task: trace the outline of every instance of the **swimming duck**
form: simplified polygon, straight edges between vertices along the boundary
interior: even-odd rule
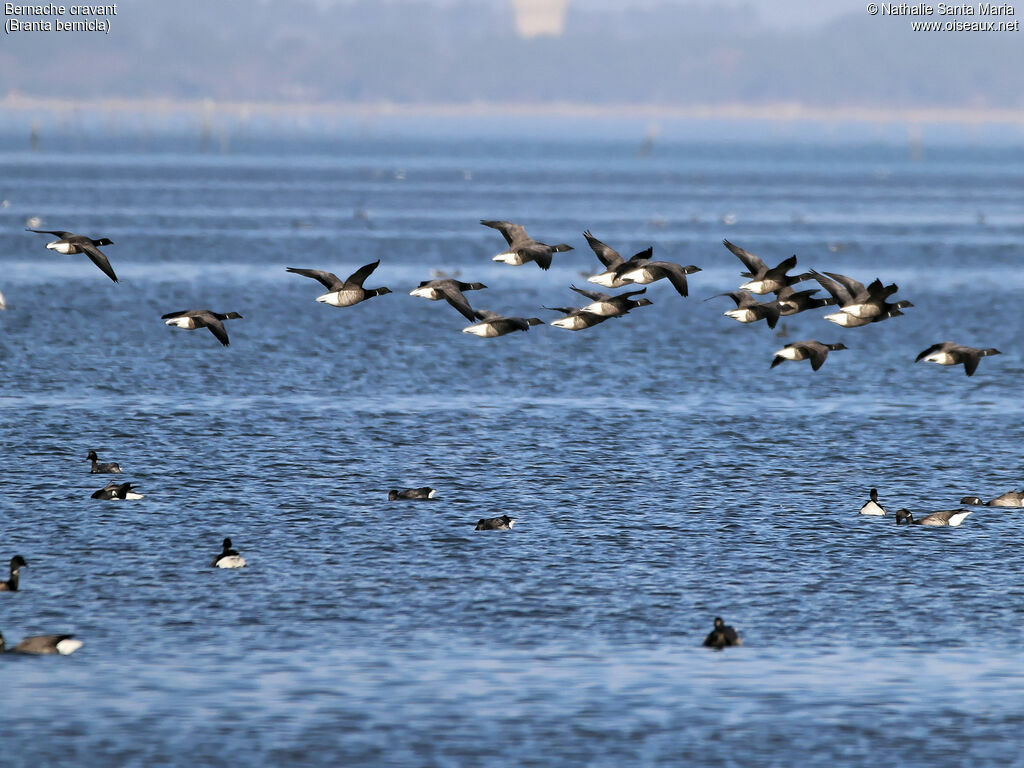
[[[225,314],[217,313],[207,309],[186,310],[169,313],[162,316],[166,325],[191,330],[205,327],[225,346],[229,346],[229,338],[222,321],[230,319],[244,319],[238,312],[230,312]]]
[[[90,472],[94,474],[99,473],[121,473],[122,471],[119,464],[113,462],[105,463],[99,463],[97,454],[94,450],[90,450],[87,455],[87,460],[91,460],[92,464]]]
[[[521,265],[529,261],[535,261],[541,269],[546,270],[551,266],[553,253],[573,250],[572,246],[562,243],[552,246],[533,240],[521,225],[505,221],[480,220],[482,225],[496,229],[501,232],[508,244],[509,250],[493,257],[493,261],[514,265]]]
[[[481,322],[463,328],[462,332],[488,338],[498,337],[516,331],[528,331],[531,326],[543,323],[539,318],[505,317],[487,310],[478,310],[474,313]]]
[[[478,520],[474,530],[510,530],[517,521],[506,514],[500,517],[488,518]]]
[[[732,299],[736,305],[736,309],[727,310],[724,315],[742,323],[752,323],[764,319],[770,329],[774,329],[778,321],[781,311],[778,299],[766,302],[758,302],[746,289],[718,294],[704,301],[721,296],[726,296]]]
[[[230,538],[224,538],[222,545],[222,551],[212,560],[211,567],[224,568],[240,568],[245,566],[246,562],[236,550],[232,549],[232,542]]]
[[[810,279],[811,275],[808,273],[795,276],[785,274],[797,265],[797,257],[794,255],[780,262],[776,267],[770,268],[758,257],[724,238],[723,245],[739,258],[748,271],[740,274],[751,279],[747,282],[739,286],[740,290],[747,290],[753,293],[761,295],[777,291],[788,285],[795,284]]]
[[[620,316],[637,307],[653,305],[653,302],[646,298],[636,299],[631,298],[646,292],[646,288],[634,291],[627,291],[614,296],[600,292],[583,289],[570,285],[571,290],[591,300],[592,303],[580,308],[582,312],[590,312],[598,315],[609,316]]]
[[[400,491],[394,489],[389,491],[388,496],[388,501],[399,500],[425,500],[434,499],[436,495],[436,489],[429,487],[421,487],[414,489],[407,489]]]
[[[732,626],[726,625],[721,617],[715,617],[713,624],[713,628],[703,641],[703,646],[720,650],[726,647],[742,645],[742,641],[738,634]]]
[[[468,283],[449,278],[422,281],[419,286],[411,291],[410,295],[426,298],[430,300],[445,300],[472,322],[476,320],[475,313],[462,291],[484,289],[488,286],[478,282]]]
[[[870,488],[870,499],[860,509],[859,514],[875,516],[883,516],[887,514],[887,510],[878,501],[878,492],[876,488]]]
[[[8,649],[2,633],[0,633],[0,653],[16,653],[40,655],[47,654],[56,654],[67,655],[72,653],[83,645],[81,641],[74,639],[74,635],[70,634],[31,636],[25,638],[15,646]]]
[[[624,259],[618,252],[596,238],[588,230],[583,233],[588,243],[606,269],[602,273],[588,277],[588,281],[609,288],[616,288],[628,285],[620,276],[623,271],[628,271],[634,267],[652,258],[653,248],[651,247],[637,253],[628,260]]]
[[[906,509],[899,509],[896,513],[896,525],[903,523],[935,527],[945,526],[954,527],[958,526],[974,511],[962,509],[939,511],[932,513],[921,519],[915,519],[910,511]]]
[[[965,496],[960,501],[961,504],[977,505],[996,507],[1024,507],[1024,492],[1011,491],[1003,494],[989,501],[985,502],[976,496]]]
[[[143,498],[144,494],[139,493],[131,487],[133,484],[129,482],[118,484],[111,481],[103,488],[93,493],[90,498],[104,500],[137,500]]]
[[[328,293],[322,295],[316,298],[317,302],[324,303],[337,307],[344,307],[351,306],[374,297],[388,294],[392,291],[385,287],[370,289],[363,288],[363,283],[380,263],[379,259],[373,263],[362,266],[343,281],[334,274],[329,272],[313,269],[287,268],[285,271],[317,280],[328,289]]]
[[[576,331],[582,330],[603,322],[611,318],[611,315],[600,315],[574,307],[546,307],[541,307],[547,310],[561,312],[564,316],[550,323],[551,326]]]
[[[798,361],[810,358],[812,370],[816,371],[822,366],[826,359],[829,351],[846,350],[846,346],[841,343],[824,344],[815,340],[807,340],[789,344],[774,353],[774,357],[770,367],[773,368],[786,361]]]
[[[916,356],[915,362],[923,361],[936,363],[945,366],[953,365],[962,363],[967,376],[972,376],[977,368],[982,357],[1001,354],[999,350],[992,348],[982,349],[964,346],[950,342],[942,342],[931,346]]]
[[[83,253],[113,281],[117,283],[118,279],[106,256],[96,246],[114,245],[108,238],[92,239],[85,236],[63,231],[48,231],[26,228],[29,232],[54,235],[60,239],[47,244],[46,248],[66,255]]]
[[[10,578],[5,581],[0,581],[0,591],[18,591],[19,585],[20,568],[27,567],[27,563],[21,555],[15,555],[10,562]]]

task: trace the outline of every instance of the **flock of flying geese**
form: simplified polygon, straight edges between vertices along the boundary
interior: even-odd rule
[[[796,275],[787,274],[798,264],[795,254],[770,268],[762,259],[725,239],[723,245],[743,263],[746,281],[736,289],[710,298],[729,297],[736,306],[723,314],[743,324],[764,321],[773,330],[781,317],[832,305],[838,309],[823,318],[846,329],[899,317],[912,303],[905,300],[890,301],[899,288],[876,279],[867,286],[842,274],[812,271]],[[665,278],[683,298],[688,296],[687,275],[701,271],[699,267],[654,259],[652,246],[627,259],[587,231],[583,235],[605,269],[587,280],[610,289],[649,284]],[[504,316],[492,311],[472,308],[464,293],[487,288],[481,283],[441,278],[423,281],[409,293],[433,301],[445,300],[472,323],[461,331],[488,339],[544,323],[540,318]],[[653,302],[641,296],[647,289],[623,291],[616,296],[572,286],[572,290],[590,301],[581,307],[542,307],[563,315],[550,325],[578,332]],[[364,283],[379,265],[379,260],[361,267],[343,280],[327,270],[288,267],[285,271],[319,281],[328,291],[315,300],[336,307],[348,307],[392,292],[388,287],[364,288]],[[491,260],[517,266],[532,261],[545,271],[551,267],[553,254],[574,249],[564,242],[552,246],[532,239],[521,225],[505,221],[481,220],[481,224],[501,232],[508,247]],[[85,254],[111,281],[118,282],[117,275],[100,246],[114,245],[109,238],[94,239],[70,232],[28,229],[59,238],[45,247],[62,254]],[[162,315],[167,325],[190,330],[206,327],[223,346],[230,344],[224,321],[243,317],[237,312],[218,313],[208,309],[188,309]],[[947,365],[963,364],[967,376],[973,375],[982,357],[998,354],[1000,350],[940,342],[921,352],[915,360]],[[824,364],[829,352],[847,349],[843,343],[823,343],[814,339],[791,343],[774,353],[770,368],[787,361],[809,360],[815,372]],[[69,654],[83,645],[71,635],[33,636],[8,649],[0,633],[0,651],[36,654]],[[908,509],[898,509],[895,522],[928,526],[958,526],[972,511],[964,509],[938,511],[916,520]],[[738,634],[719,617],[702,645],[716,649],[743,644]],[[110,482],[91,496],[103,500],[130,500],[144,497],[131,483]],[[961,504],[1013,507],[1024,507],[1024,492],[1011,491],[985,503],[975,496],[963,497]],[[247,564],[226,537],[211,567],[240,568]],[[436,489],[424,487],[389,491],[388,500],[428,500],[436,497]],[[20,569],[28,566],[23,556],[15,555],[10,562],[10,579],[0,582],[0,591],[18,591]],[[478,520],[475,530],[508,530],[516,521],[505,515]],[[119,464],[100,462],[95,451],[88,451],[92,474],[121,474]],[[888,513],[878,500],[877,489],[871,488],[869,501],[860,509],[860,514],[880,516]],[[793,285],[814,279],[828,296],[816,296],[818,288],[795,291]],[[774,299],[759,302],[754,295],[774,294]]]
[[[877,278],[867,286],[845,275],[812,270],[798,275],[787,274],[797,266],[795,254],[771,268],[760,258],[725,239],[722,244],[747,268],[740,274],[748,280],[736,290],[717,295],[730,298],[736,306],[723,314],[744,324],[763,320],[774,330],[779,318],[826,306],[839,309],[823,318],[844,328],[858,327],[900,316],[912,303],[905,300],[889,301],[898,290],[897,284],[885,285]],[[627,259],[587,231],[583,235],[605,269],[587,280],[607,288],[620,288],[667,279],[682,297],[688,296],[687,275],[701,271],[699,267],[654,259],[651,246]],[[422,281],[410,294],[431,300],[445,300],[472,323],[462,331],[489,339],[544,323],[538,317],[506,317],[490,310],[473,309],[463,292],[487,288],[482,283],[442,278]],[[591,301],[582,307],[542,307],[563,314],[550,325],[573,331],[583,330],[653,302],[640,296],[647,288],[612,295],[570,286],[573,291]],[[392,292],[388,287],[364,288],[364,283],[380,264],[379,260],[359,268],[344,280],[325,270],[287,267],[285,271],[319,281],[328,291],[315,300],[336,307],[348,307]],[[550,245],[532,239],[522,225],[506,221],[481,220],[481,224],[501,232],[508,248],[491,260],[517,266],[532,261],[545,271],[551,267],[553,254],[574,249],[566,243]],[[27,229],[32,232],[57,236],[46,247],[63,254],[85,254],[115,283],[118,277],[100,247],[114,244],[107,238],[94,239],[70,232]],[[932,345],[917,356],[915,360],[945,365],[963,364],[967,376],[973,375],[981,358],[1001,353],[997,349],[970,347],[947,341]],[[238,312],[219,313],[208,309],[188,309],[162,315],[167,325],[190,330],[206,327],[223,346],[230,343],[223,321],[243,318]],[[774,353],[770,368],[787,361],[809,360],[815,372],[824,364],[829,352],[848,349],[843,343],[825,343],[811,339],[790,343]],[[813,279],[830,295],[815,296],[819,288],[796,291],[792,286]],[[772,300],[759,302],[754,295],[775,294]]]

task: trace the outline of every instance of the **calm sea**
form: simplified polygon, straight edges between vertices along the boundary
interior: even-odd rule
[[[345,141],[241,140],[208,155],[190,140],[118,145],[86,138],[0,154],[0,284],[9,308],[0,314],[0,563],[23,554],[22,591],[0,597],[0,628],[10,642],[31,634],[74,631],[85,646],[69,658],[6,656],[0,666],[0,763],[55,766],[561,766],[1024,765],[1024,579],[1020,565],[1024,511],[980,507],[959,529],[924,529],[856,515],[874,485],[889,508],[952,509],[965,493],[991,497],[1021,486],[1024,252],[1024,151],[1020,147],[843,145],[664,143],[639,154],[637,142],[369,139]],[[546,326],[492,340],[459,333],[467,322],[450,306],[407,295],[436,269],[489,287],[467,295],[475,308],[554,320],[542,307],[584,303],[568,289],[600,269],[581,234],[586,229],[627,255],[653,244],[656,256],[699,267],[685,300],[663,281],[647,288],[654,305],[577,334]],[[783,320],[776,332],[723,318],[729,299],[702,300],[740,284],[741,263],[720,245],[724,236],[774,263],[796,253],[801,266],[896,283],[913,306],[904,317],[854,330],[835,327],[814,311]],[[539,240],[574,244],[549,271],[492,263],[504,243],[480,218],[519,221]],[[395,292],[343,310],[314,302],[322,287],[284,267],[322,268],[343,276],[379,258],[368,284]],[[116,286],[83,257],[45,251],[46,237],[22,231],[32,216],[39,226],[110,238]],[[975,374],[913,361],[919,351],[940,340],[1000,349]],[[240,312],[225,349],[207,332],[166,328],[159,315],[188,307]],[[108,477],[88,474],[87,450],[120,464],[146,498],[117,504],[88,498]],[[801,338],[847,344],[815,374],[805,361],[768,370],[774,350]],[[716,653],[699,647],[717,614],[740,630],[745,646]],[[250,563],[238,572],[208,567],[226,535]],[[436,486],[435,502],[388,503],[389,488]],[[512,532],[474,532],[476,519],[507,514],[518,519]]]

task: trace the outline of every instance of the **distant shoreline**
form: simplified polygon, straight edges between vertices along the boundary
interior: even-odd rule
[[[564,102],[534,103],[498,103],[484,102],[419,104],[386,102],[312,103],[155,99],[68,100],[9,95],[0,100],[0,109],[9,117],[12,113],[50,115],[85,113],[96,115],[126,114],[203,119],[304,118],[362,119],[373,118],[567,118],[609,120],[753,121],[793,123],[944,125],[1016,125],[1024,128],[1024,109],[916,107],[901,108],[860,106],[828,107],[789,103],[757,105],[735,104],[708,105],[610,104],[599,105]]]

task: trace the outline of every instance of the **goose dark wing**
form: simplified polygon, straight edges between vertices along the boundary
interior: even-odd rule
[[[86,239],[83,238],[83,242],[78,243],[78,247],[89,257],[94,264],[98,267],[113,281],[117,283],[118,279],[106,256],[94,245]]]
[[[740,247],[733,244],[726,239],[723,239],[723,245],[739,258],[747,268],[751,274],[743,276],[752,277],[756,275],[762,274],[768,270],[767,266],[760,258]]]
[[[502,233],[509,246],[513,246],[517,242],[530,240],[524,228],[520,225],[505,221],[481,220],[482,225],[495,229]]]
[[[574,285],[570,285],[570,289],[579,294],[594,301],[606,301],[612,298],[611,295],[600,292],[579,288]]]
[[[681,265],[669,262],[649,262],[644,265],[646,269],[650,270],[669,280],[669,281],[681,296],[688,297],[688,285],[685,271]]]
[[[378,260],[374,262],[361,267],[353,273],[345,280],[344,285],[346,288],[357,287],[361,287],[366,278],[376,269],[380,262],[379,258]]]
[[[57,231],[39,230],[28,228],[26,228],[26,231],[34,232],[35,233],[48,234],[63,238],[73,235],[69,232],[63,231]]]
[[[447,302],[464,316],[472,322],[476,320],[476,315],[465,296],[454,283],[450,281],[446,281],[444,285],[438,286]]]
[[[836,281],[841,284],[849,291],[851,298],[855,298],[862,294],[867,295],[867,290],[863,284],[849,277],[839,274],[826,272],[825,274]]]
[[[326,271],[312,269],[286,268],[286,271],[316,280],[330,290],[339,290],[343,285],[343,281],[334,274]]]
[[[214,316],[205,313],[200,317],[196,317],[197,321],[209,329],[222,345],[229,346],[229,339],[225,328],[221,320]]]
[[[617,266],[624,261],[621,255],[615,250],[596,238],[588,230],[583,233],[588,243],[600,261],[609,269]]]
[[[853,298],[849,291],[845,286],[833,279],[811,270],[812,277],[828,292],[836,299],[837,304],[841,307],[849,304],[853,302]]]

